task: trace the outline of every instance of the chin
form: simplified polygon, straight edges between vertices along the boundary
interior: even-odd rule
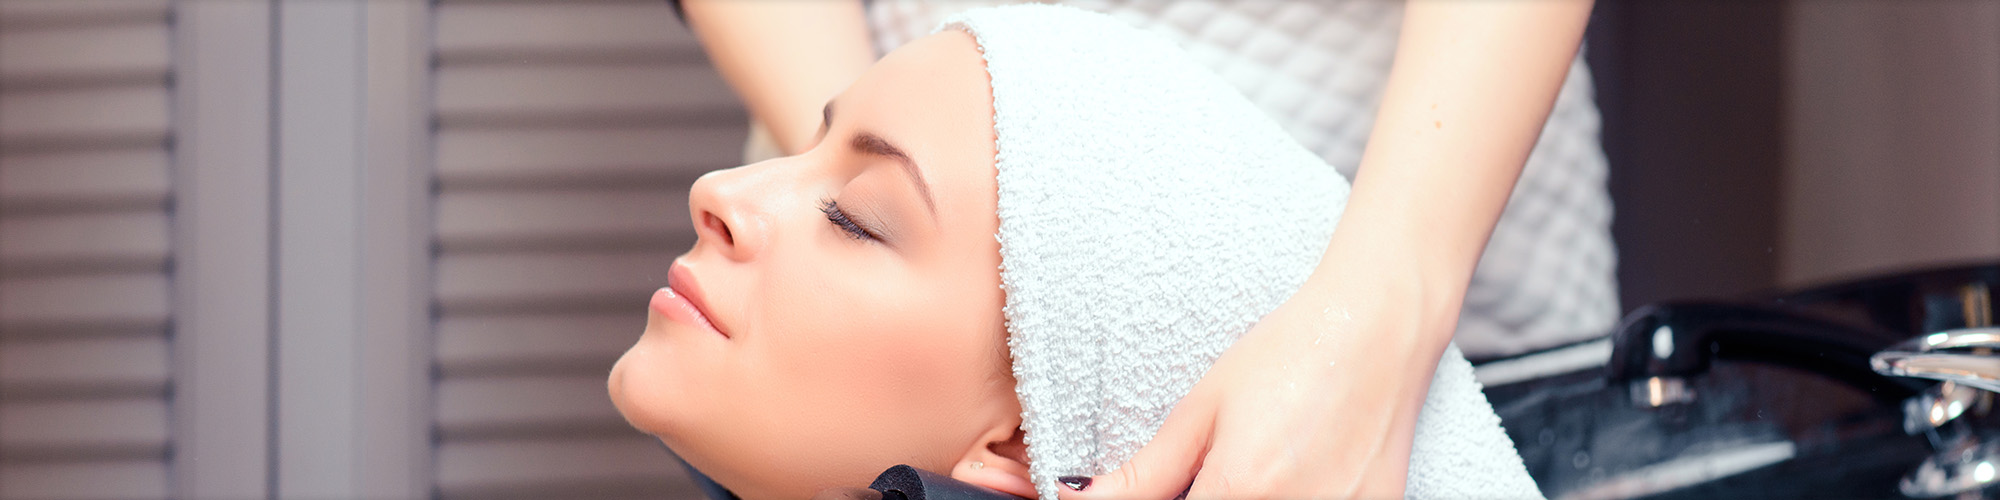
[[[626,392],[628,388],[626,364],[626,357],[622,357],[613,365],[607,378],[607,395],[618,411],[634,428],[638,427],[638,422],[633,419],[632,403]]]
[[[668,414],[668,410],[677,406],[668,403],[675,399],[661,382],[659,373],[648,373],[642,368],[649,363],[647,352],[640,346],[635,346],[617,361],[612,367],[607,380],[607,393],[615,407],[631,426],[643,432],[657,436],[666,433],[677,416]]]

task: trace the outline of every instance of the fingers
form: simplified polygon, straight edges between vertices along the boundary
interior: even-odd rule
[[[1206,401],[1190,397],[1182,401],[1168,417],[1159,432],[1131,459],[1110,473],[1093,477],[1064,477],[1058,491],[1060,500],[1138,499],[1165,500],[1180,497],[1193,480],[1207,451],[1214,424],[1214,407]]]

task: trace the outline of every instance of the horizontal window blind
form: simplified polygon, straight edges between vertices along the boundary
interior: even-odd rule
[[[663,285],[670,260],[693,244],[685,196],[691,181],[705,171],[736,164],[743,140],[746,116],[664,1],[547,2],[444,0],[436,5],[435,102],[435,374],[436,495],[443,498],[700,498],[679,465],[656,441],[629,428],[604,393],[607,370],[643,329],[649,292]]]
[[[83,1],[0,1],[0,498],[165,498],[168,494],[170,375],[170,162],[169,97],[171,78],[169,4],[163,0]]]

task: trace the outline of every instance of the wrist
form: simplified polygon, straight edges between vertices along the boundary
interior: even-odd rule
[[[1370,325],[1367,330],[1381,333],[1400,332],[1406,336],[1436,341],[1423,343],[1432,356],[1442,352],[1456,325],[1469,277],[1436,271],[1435,267],[1421,265],[1411,259],[1373,259],[1354,258],[1321,265],[1298,292],[1299,296],[1317,304],[1317,308],[1359,317],[1365,310],[1376,325]],[[1342,258],[1330,252],[1326,259]],[[1369,335],[1375,337],[1391,335]]]

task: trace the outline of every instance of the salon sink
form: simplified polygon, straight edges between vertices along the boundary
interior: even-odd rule
[[[1795,370],[1747,363],[1716,363],[1707,377],[1695,379],[1687,389],[1700,396],[1691,401],[1658,408],[1636,406],[1628,388],[1607,384],[1601,372],[1591,371],[1490,388],[1487,392],[1529,470],[1551,500],[1629,498],[1680,499],[1743,498],[1899,498],[1898,479],[1932,452],[1924,437],[1904,433],[1900,408],[1879,404],[1863,391]]]
[[[1946,387],[1933,380],[1886,375],[1870,361],[1893,347],[1923,344],[1944,332],[1979,330],[1993,332],[1991,290],[2000,288],[2000,263],[1986,263],[1871,278],[1815,288],[1721,301],[1684,301],[1651,305],[1635,310],[1614,333],[1608,365],[1487,386],[1487,395],[1543,493],[1552,500],[1615,498],[1690,499],[1729,498],[1922,498],[1943,496],[1911,491],[1913,472],[1944,457],[1957,457],[1966,472],[1952,478],[1965,490],[1956,498],[2000,498],[1995,469],[2000,460],[2000,419],[1989,393]],[[1912,423],[1913,402],[1943,390],[1967,393],[1962,416],[1929,427]],[[1961,351],[1963,355],[1990,360],[2000,349]]]

